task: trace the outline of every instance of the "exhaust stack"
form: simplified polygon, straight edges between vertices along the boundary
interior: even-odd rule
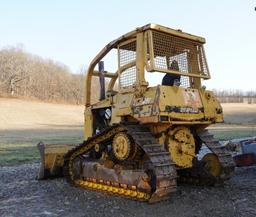
[[[105,74],[104,69],[104,61],[100,61],[98,64],[99,74],[100,74],[99,78],[100,84],[100,100],[104,100],[105,98],[105,79],[104,72]]]

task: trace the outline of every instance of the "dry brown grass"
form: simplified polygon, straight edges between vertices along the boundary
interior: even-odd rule
[[[68,144],[73,143],[80,143],[83,139],[83,113],[84,107],[82,106],[60,104],[42,103],[42,102],[14,99],[0,98],[0,165],[9,164],[15,164],[20,162],[35,161],[39,161],[39,155],[36,148],[36,144],[40,141],[47,143],[64,143]]]
[[[28,129],[52,129],[69,128],[73,126],[83,126],[83,114],[84,106],[71,105],[63,104],[56,104],[46,103],[34,101],[30,101],[18,99],[14,99],[0,98],[0,130],[11,130],[15,129],[19,130]]]
[[[234,103],[223,103],[222,105],[224,113],[225,121],[226,123],[237,124],[256,124],[256,104],[235,103]]]
[[[70,129],[73,127],[83,127],[83,116],[84,106],[82,105],[55,104],[49,103],[45,103],[36,101],[32,101],[17,99],[0,98],[0,130],[6,130],[15,129],[19,130],[30,129],[61,129],[63,128]],[[237,124],[256,124],[256,104],[228,103],[222,104],[224,112],[225,120],[226,123]]]

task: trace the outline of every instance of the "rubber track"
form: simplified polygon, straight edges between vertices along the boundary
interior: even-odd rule
[[[107,141],[112,139],[117,133],[121,132],[125,132],[131,136],[135,142],[145,153],[148,157],[151,163],[152,168],[151,168],[153,176],[152,179],[153,181],[151,186],[154,191],[150,197],[144,197],[150,202],[157,202],[169,198],[170,194],[175,191],[177,186],[176,181],[177,176],[175,167],[174,163],[170,160],[170,154],[164,149],[163,145],[158,144],[156,140],[151,133],[147,128],[137,124],[123,124],[109,127],[100,133],[90,138],[86,141],[68,152],[64,157],[64,174],[66,178],[69,183],[81,187],[85,187],[79,184],[79,181],[75,180],[73,174],[72,169],[73,161],[77,156],[83,155],[87,153],[93,148],[95,144],[101,144]]]

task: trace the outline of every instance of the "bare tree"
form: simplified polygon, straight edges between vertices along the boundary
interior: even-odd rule
[[[63,102],[74,103],[79,104],[83,103],[84,89],[84,72],[79,74],[72,74],[68,67],[63,64],[55,62],[51,60],[47,60],[25,52],[19,48],[8,48],[0,50],[0,94],[5,95],[40,99],[44,101]]]

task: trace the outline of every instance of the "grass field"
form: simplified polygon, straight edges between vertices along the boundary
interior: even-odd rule
[[[36,145],[39,141],[43,141],[44,143],[67,144],[78,143],[82,141],[83,135],[83,106],[55,104],[27,101],[16,99],[10,99],[0,98],[0,165],[5,165],[14,164],[31,161],[39,161],[39,156]]]
[[[213,125],[209,128],[211,131],[218,139],[223,140],[229,140],[239,138],[249,137],[256,136],[256,104],[231,103],[224,103],[222,105],[224,113],[224,118],[225,122],[226,123],[222,124]]]
[[[226,126],[225,125],[222,127],[210,127],[209,129],[215,136],[217,138],[220,140],[230,140],[235,139],[248,137],[252,137],[256,136],[256,126],[248,125],[250,126],[238,126],[234,125]]]
[[[32,161],[39,161],[39,156],[36,145],[39,141],[43,141],[44,143],[65,144],[80,143],[83,138],[83,106],[56,104],[45,103],[29,101],[25,101],[17,99],[10,99],[0,98],[0,165],[6,165],[15,164]],[[245,137],[256,136],[256,105],[236,104],[223,104],[227,124],[216,125],[210,128],[217,138],[223,140]]]
[[[39,161],[39,154],[37,150],[36,145],[40,140],[47,144],[69,144],[80,143],[82,140],[82,127],[75,129],[54,129],[46,130],[42,129],[38,130],[31,129],[25,130],[18,130],[2,131],[0,138],[0,165],[7,165],[14,164],[31,161]],[[1,136],[4,134],[6,136]],[[11,135],[15,135],[14,137]]]

